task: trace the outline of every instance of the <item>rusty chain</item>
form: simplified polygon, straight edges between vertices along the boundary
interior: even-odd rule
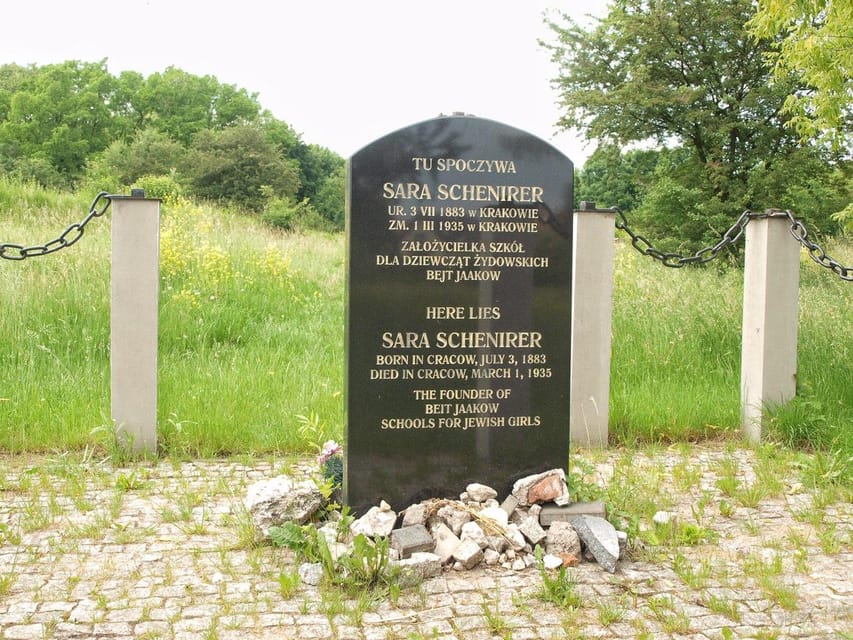
[[[79,222],[70,225],[56,238],[42,245],[35,245],[27,246],[11,243],[0,243],[0,258],[10,260],[19,260],[46,255],[68,247],[74,244],[83,236],[86,227],[92,219],[103,216],[111,204],[111,197],[105,192],[100,192],[94,199],[85,218]]]
[[[704,264],[714,259],[725,249],[739,242],[745,231],[746,227],[752,219],[775,217],[786,217],[791,224],[790,233],[808,252],[811,259],[818,264],[836,273],[842,280],[853,281],[853,267],[845,266],[826,254],[822,247],[808,238],[808,232],[803,223],[794,216],[791,211],[771,210],[762,213],[745,210],[715,245],[704,248],[692,255],[685,256],[677,253],[659,251],[647,238],[631,229],[623,212],[618,209],[613,209],[617,216],[615,226],[629,236],[633,247],[639,252],[660,261],[665,267],[680,268],[690,264]]]

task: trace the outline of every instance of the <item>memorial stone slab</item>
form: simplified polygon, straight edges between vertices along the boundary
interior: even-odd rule
[[[569,445],[569,396],[573,186],[571,161],[551,145],[523,131],[494,121],[466,116],[436,118],[396,131],[366,146],[350,158],[347,206],[347,379],[344,501],[358,514],[383,499],[399,510],[424,498],[457,496],[470,482],[485,483],[505,495],[518,478],[567,465]]]

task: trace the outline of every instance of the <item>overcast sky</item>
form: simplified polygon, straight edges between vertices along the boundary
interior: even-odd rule
[[[566,13],[588,25],[587,15],[603,16],[608,0],[428,0],[417,2],[385,0],[278,1],[244,0],[237,2],[162,0],[18,0],[4,4],[0,24],[0,63],[45,64],[70,60],[97,61],[107,57],[109,71],[135,70],[147,75],[172,65],[197,75],[214,75],[218,80],[258,93],[260,104],[300,133],[305,142],[323,145],[346,157],[378,137],[415,122],[458,111],[485,117],[525,130],[553,143],[579,166],[595,148],[583,145],[575,133],[557,133],[557,95],[549,83],[558,71],[537,41],[553,39],[542,17],[546,11]]]

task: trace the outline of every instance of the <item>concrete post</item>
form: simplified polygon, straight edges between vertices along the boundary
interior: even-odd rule
[[[580,210],[574,212],[571,359],[570,435],[572,445],[587,447],[607,447],[608,432],[613,289],[615,210],[597,210],[594,203],[582,202]]]
[[[799,244],[790,232],[790,222],[786,216],[775,216],[768,211],[770,217],[751,219],[746,229],[741,377],[742,431],[747,440],[754,443],[759,442],[761,438],[763,412],[766,407],[785,403],[794,397],[796,390],[799,271]]]
[[[157,419],[157,359],[159,275],[159,220],[160,200],[146,199],[142,190],[134,190],[131,196],[112,196],[111,321],[111,411],[119,444],[135,453],[155,453],[157,445],[156,429]]]

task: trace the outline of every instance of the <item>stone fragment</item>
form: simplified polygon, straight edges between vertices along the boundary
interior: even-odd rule
[[[398,552],[401,559],[409,558],[413,554],[419,552],[426,552],[431,553],[435,547],[435,541],[424,525],[418,524],[390,531],[390,547]]]
[[[628,539],[628,535],[626,532],[619,530],[616,531],[619,547],[619,557],[621,560],[624,556],[627,547]]]
[[[319,563],[304,563],[299,566],[298,571],[299,578],[302,583],[311,586],[318,586],[322,580],[323,574],[322,565]]]
[[[453,559],[460,563],[466,570],[470,570],[479,564],[484,559],[484,552],[477,543],[469,539],[464,539],[456,548],[452,555]]]
[[[579,558],[575,555],[570,553],[564,553],[559,556],[561,560],[563,567],[568,568],[574,567],[578,566],[580,562]]]
[[[560,568],[563,564],[563,560],[558,556],[550,553],[543,556],[543,566],[547,569],[552,570]]]
[[[508,523],[508,516],[505,510],[501,507],[496,508],[491,507],[482,509],[479,513],[480,519],[488,519],[494,523],[498,528],[502,529],[506,527]],[[484,529],[488,534],[491,534],[489,523],[482,525]]]
[[[526,541],[518,526],[512,523],[508,524],[504,535],[509,542],[512,549],[517,552],[523,550],[526,545]]]
[[[664,526],[674,524],[676,518],[676,514],[666,511],[657,511],[653,516],[652,520],[655,525]]]
[[[518,499],[511,494],[506,497],[499,507],[506,512],[507,518],[511,516],[516,509],[519,503]]]
[[[527,496],[527,501],[530,505],[543,503],[552,502],[559,498],[566,491],[565,482],[560,478],[555,475],[549,475],[544,478],[529,488]]]
[[[455,535],[459,536],[464,525],[471,520],[471,514],[466,510],[452,504],[448,504],[437,510],[437,516],[452,530]]]
[[[518,501],[518,506],[527,506],[539,502],[554,502],[560,505],[569,504],[569,494],[565,478],[565,473],[563,469],[553,469],[548,471],[519,479],[513,484],[512,494]]]
[[[539,517],[540,524],[544,527],[549,527],[555,522],[559,521],[568,522],[571,517],[575,517],[581,515],[590,515],[604,518],[606,515],[605,505],[603,501],[593,501],[589,502],[578,502],[563,506],[553,505],[542,505]]]
[[[403,513],[402,525],[405,526],[422,525],[426,525],[427,519],[427,510],[426,505],[422,503],[418,503],[407,507]]]
[[[392,566],[399,569],[397,580],[402,588],[407,588],[415,586],[427,579],[440,575],[442,564],[441,559],[435,553],[415,552],[408,558],[394,562]]]
[[[523,558],[517,557],[512,563],[511,567],[513,571],[521,571],[527,568],[527,566]]]
[[[336,543],[338,538],[338,527],[336,523],[332,522],[328,522],[318,529],[318,532],[325,538],[326,542],[330,545]]]
[[[541,527],[537,518],[529,515],[526,520],[519,525],[519,529],[524,536],[533,545],[539,544],[546,536],[545,530]]]
[[[548,530],[546,538],[546,552],[558,555],[564,553],[570,553],[580,558],[581,550],[580,539],[575,529],[570,523],[559,521],[553,524]]]
[[[501,558],[501,554],[491,548],[484,549],[484,561],[486,565],[491,566],[495,566],[500,562]]]
[[[388,537],[395,526],[397,515],[393,510],[385,510],[380,507],[374,506],[369,509],[362,517],[354,521],[350,526],[350,530],[353,536],[362,534],[369,538]]]
[[[493,499],[497,497],[497,491],[490,487],[479,483],[471,483],[466,488],[466,492],[468,495],[468,499],[479,503],[483,503],[487,500]]]
[[[579,516],[572,519],[571,524],[586,547],[599,565],[610,573],[615,573],[616,563],[619,557],[619,543],[615,528],[605,519],[592,516]]]
[[[473,521],[465,524],[462,529],[460,539],[462,541],[469,539],[474,541],[482,549],[486,549],[489,545],[488,539],[480,525]]]
[[[446,564],[453,556],[454,552],[461,542],[449,527],[443,523],[438,523],[432,528],[431,533],[435,543],[434,553],[439,556],[442,564]]]
[[[256,529],[264,539],[268,538],[270,526],[279,526],[288,521],[303,525],[320,509],[324,497],[312,481],[295,482],[287,476],[277,476],[268,480],[261,480],[251,485],[247,490],[244,503],[251,516]]]
[[[492,549],[498,553],[503,554],[509,547],[509,541],[502,535],[487,535],[488,543],[488,548]]]

